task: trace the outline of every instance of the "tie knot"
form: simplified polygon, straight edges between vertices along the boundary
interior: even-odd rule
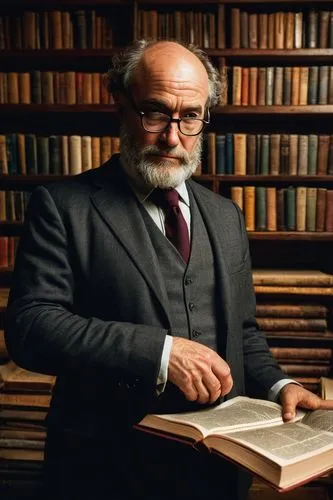
[[[151,198],[154,203],[162,208],[169,209],[173,207],[178,207],[179,205],[179,196],[178,192],[174,189],[161,189],[157,188],[152,192],[151,197]]]

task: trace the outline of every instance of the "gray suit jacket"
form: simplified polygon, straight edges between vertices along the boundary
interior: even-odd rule
[[[165,336],[173,328],[166,293],[155,255],[135,197],[129,188],[117,157],[97,169],[69,179],[38,188],[31,197],[24,232],[18,251],[7,315],[6,338],[10,355],[18,364],[28,369],[58,375],[49,420],[51,424],[97,433],[114,421],[125,429],[154,408],[156,383]],[[264,336],[257,329],[254,317],[255,304],[252,286],[249,249],[241,212],[235,204],[190,180],[186,185],[194,196],[206,225],[213,249],[221,298],[220,350],[231,368],[234,385],[229,397],[244,394],[265,398],[270,387],[284,376],[270,355]]]

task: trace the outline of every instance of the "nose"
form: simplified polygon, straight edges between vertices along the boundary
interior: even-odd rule
[[[161,135],[161,140],[170,147],[174,147],[178,145],[179,143],[179,134],[180,132],[178,127],[178,123],[174,122],[170,122],[168,127],[167,128]]]

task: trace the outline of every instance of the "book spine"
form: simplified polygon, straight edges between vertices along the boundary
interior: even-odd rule
[[[257,231],[266,231],[266,217],[267,213],[266,202],[266,188],[262,186],[256,186],[255,191],[255,195],[256,199],[255,204],[256,213],[255,222],[255,227]]]
[[[298,186],[296,189],[296,230],[299,231],[305,231],[306,229],[306,204],[307,188],[303,186]]]
[[[238,205],[241,210],[243,210],[243,187],[237,186],[232,186],[231,189],[231,199]]]
[[[275,187],[268,187],[266,188],[267,198],[267,230],[270,231],[276,231],[277,229],[277,192]]]
[[[325,230],[329,232],[333,232],[333,190],[329,189],[328,189],[326,193],[326,215],[325,226]]]
[[[234,173],[237,175],[246,175],[246,134],[234,134]]]
[[[244,189],[244,202],[245,220],[246,230],[249,231],[254,231],[255,229],[255,209],[256,211],[255,202],[255,187],[253,186],[245,186]]]

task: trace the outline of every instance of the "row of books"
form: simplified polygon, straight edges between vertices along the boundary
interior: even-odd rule
[[[9,236],[0,236],[0,268],[13,268],[14,265],[16,252],[19,241],[19,237]]]
[[[0,221],[21,222],[24,220],[25,213],[26,209],[31,193],[27,191],[9,190],[5,191],[1,190],[0,193]],[[14,248],[11,252],[11,254],[15,253],[16,249],[16,243]],[[10,240],[8,244],[13,245],[14,241]],[[4,239],[2,242],[4,246]]]
[[[217,134],[210,132],[204,135],[203,163],[196,173],[218,174],[255,175],[333,175],[333,135],[265,134],[247,134],[239,133]],[[76,174],[91,168],[95,168],[109,159],[112,154],[119,152],[120,146],[120,137],[101,136],[58,135],[42,136],[32,134],[10,133],[0,135],[0,174],[20,174],[24,175],[49,174]]]
[[[333,190],[322,188],[318,188],[301,186],[284,188],[257,186],[232,186],[230,192],[232,200],[240,206],[244,213],[246,228],[249,231],[322,231],[333,232]]]
[[[230,86],[221,94],[220,104],[247,105],[300,105],[333,104],[333,66],[322,65],[324,66],[248,67],[234,66],[228,69],[224,65],[220,66],[221,75],[230,72]],[[34,71],[20,73],[16,72],[0,72],[0,103],[25,104],[36,103],[51,104],[55,103],[66,104],[85,104],[112,103],[113,101],[107,90],[102,73],[78,72],[71,71],[65,72],[32,70]]]
[[[322,65],[324,66],[302,66],[251,67],[246,67],[234,66],[230,68],[231,84],[228,90],[221,98],[221,104],[246,105],[321,105],[333,104],[333,66]]]
[[[63,135],[37,136],[33,134],[10,133],[12,134],[0,134],[0,173],[14,175],[18,174],[25,175],[50,174],[65,175],[72,174],[74,175],[86,170],[97,167],[108,160],[112,154],[119,152],[120,144],[119,137],[115,137],[107,136],[97,137],[73,135]]]
[[[257,323],[260,329],[266,332],[272,354],[286,375],[296,380],[315,393],[319,392],[320,377],[332,375],[333,349],[327,342],[324,346],[321,341],[333,339],[332,326],[332,304],[333,290],[333,275],[322,271],[310,269],[295,270],[291,269],[254,269],[253,274],[253,281],[257,298],[256,315]]]
[[[217,134],[210,132],[204,136],[204,160],[201,167],[201,173],[213,174],[260,175],[320,175],[333,174],[333,135],[299,134],[253,134],[237,133]]]
[[[103,74],[99,73],[80,72],[68,71],[70,72],[35,71],[20,73],[14,72],[4,73],[0,73],[0,104],[109,104],[113,103],[113,99],[107,90]]]
[[[106,48],[111,48],[113,44],[113,32],[110,17],[107,13],[99,12],[93,9],[85,10],[80,10],[71,11],[62,11],[58,10],[35,12],[33,11],[15,12],[15,15],[4,15],[0,16],[0,50],[7,49],[13,50],[16,49],[84,49],[91,48],[95,49]]]
[[[231,8],[231,48],[276,49],[324,48],[333,48],[333,10],[318,10],[313,8],[306,12],[300,12],[290,11],[284,12],[280,11],[276,12],[248,12],[245,10],[237,8]]]
[[[143,38],[158,37],[170,37],[193,43],[208,49],[222,49],[228,47],[234,48],[269,49],[326,48],[333,47],[333,11],[312,9],[306,13],[293,11],[285,12],[280,11],[272,12],[250,12],[237,8],[225,9],[225,5],[219,3],[217,8],[210,12],[197,10],[183,11],[179,9],[172,11],[139,9],[139,15],[138,36]]]

